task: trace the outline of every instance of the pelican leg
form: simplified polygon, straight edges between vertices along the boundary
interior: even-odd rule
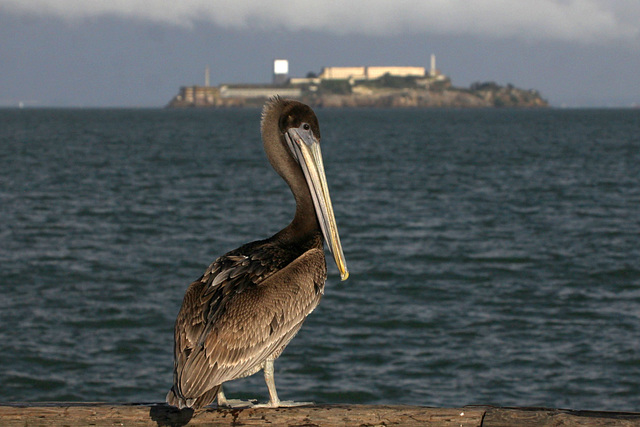
[[[223,391],[223,388],[221,384],[217,394],[217,403],[219,407],[225,406],[226,407],[230,406],[229,405],[225,395]]]
[[[277,407],[281,404],[277,394],[274,378],[274,368],[273,359],[267,359],[265,363],[264,372],[265,381],[269,392],[270,399],[269,406],[272,407]]]
[[[253,407],[269,407],[273,408],[282,407],[287,407],[311,405],[314,403],[312,402],[304,402],[284,401],[280,401],[277,394],[274,378],[274,368],[273,359],[267,359],[265,362],[263,367],[265,380],[269,393],[270,397],[269,403],[265,404],[254,405]]]
[[[223,391],[222,385],[221,384],[217,394],[217,403],[218,407],[231,408],[237,409],[240,408],[249,408],[254,407],[254,401],[245,401],[238,399],[227,399]]]

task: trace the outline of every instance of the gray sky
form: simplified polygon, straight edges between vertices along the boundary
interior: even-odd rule
[[[435,52],[440,70],[451,77],[455,86],[466,86],[479,80],[537,89],[555,106],[629,106],[640,103],[640,0],[388,0],[310,1],[258,0],[0,0],[0,106],[12,106],[21,101],[28,106],[164,106],[182,85],[203,84],[205,65],[211,65],[211,83],[270,82],[273,58],[288,58],[292,76],[302,76],[330,65],[429,65],[429,55]]]

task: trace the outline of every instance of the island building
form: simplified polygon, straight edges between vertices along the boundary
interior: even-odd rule
[[[360,83],[379,79],[385,76],[415,78],[418,85],[424,88],[428,88],[436,83],[448,83],[449,79],[437,70],[435,64],[435,55],[431,55],[430,69],[418,66],[346,66],[342,67],[334,66],[323,67],[319,75],[303,78],[289,77],[289,61],[285,59],[275,59],[273,64],[272,84],[223,84],[217,87],[210,85],[210,69],[208,65],[205,69],[205,77],[204,86],[195,85],[181,87],[179,92],[169,104],[175,106],[213,106],[232,105],[231,99],[248,99],[267,98],[277,95],[292,98],[301,98],[305,92],[315,92],[324,81],[344,80],[353,88]]]
[[[447,80],[447,77],[441,74],[436,68],[435,55],[432,54],[430,60],[430,69],[427,71],[425,67],[413,66],[373,66],[323,67],[321,72],[317,77],[311,78],[293,78],[289,79],[289,83],[293,85],[304,84],[319,84],[323,80],[347,80],[354,84],[359,81],[375,80],[387,75],[398,77],[430,78],[442,81]]]

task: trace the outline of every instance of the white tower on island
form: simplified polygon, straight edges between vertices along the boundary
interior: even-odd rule
[[[431,54],[430,61],[430,69],[429,74],[431,77],[435,77],[437,73],[436,68],[436,59],[435,54]]]
[[[210,69],[209,65],[206,65],[205,72],[205,87],[209,87],[210,85]]]
[[[288,79],[288,60],[284,59],[274,59],[273,78],[273,85],[281,85],[286,83]]]

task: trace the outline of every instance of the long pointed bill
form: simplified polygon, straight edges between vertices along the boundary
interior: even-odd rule
[[[301,166],[312,196],[317,217],[325,240],[333,256],[343,281],[347,279],[349,275],[338,232],[328,188],[326,180],[320,146],[313,134],[309,132],[299,132],[296,128],[292,128],[285,134],[288,145]]]

